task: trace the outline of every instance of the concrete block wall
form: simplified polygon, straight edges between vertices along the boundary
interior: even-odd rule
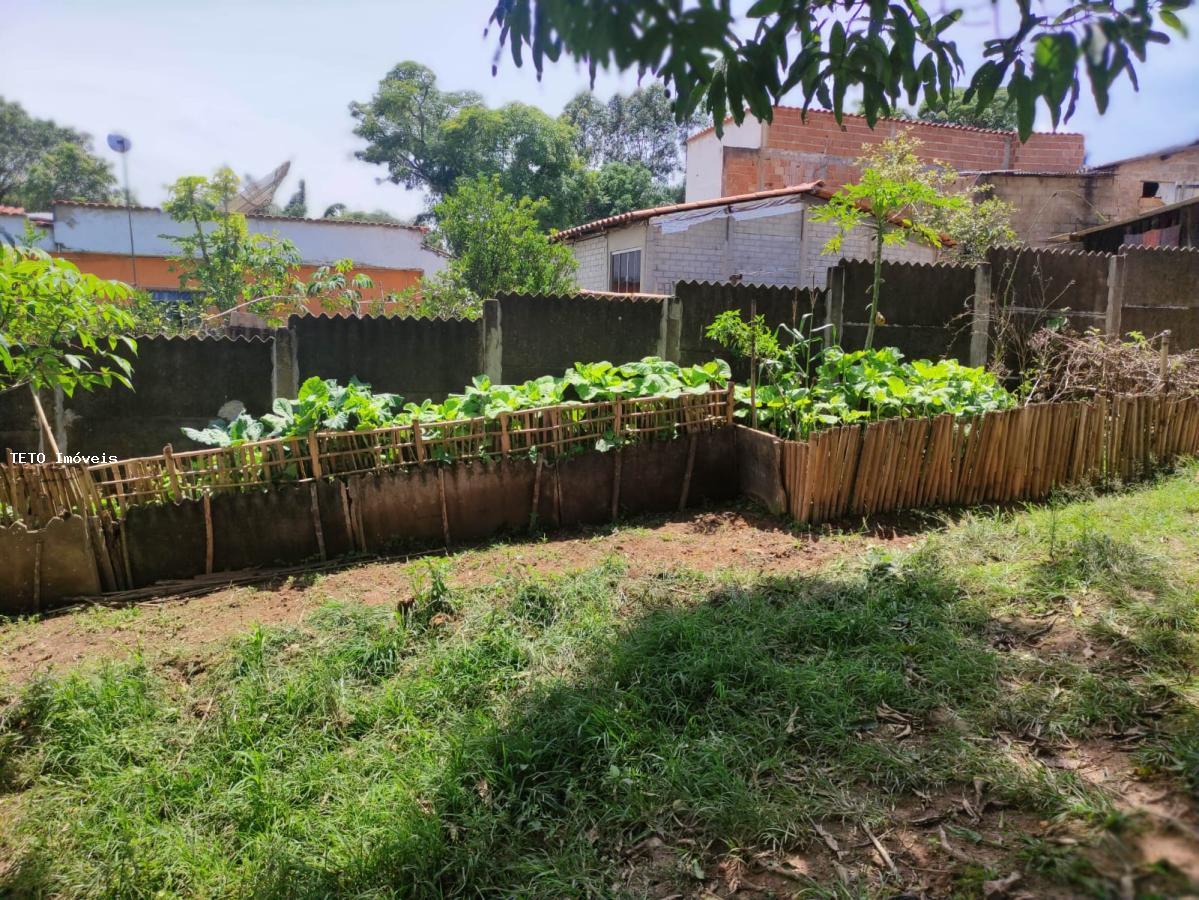
[[[609,268],[606,236],[602,234],[597,236],[580,240],[571,245],[578,267],[576,273],[576,281],[579,287],[585,290],[605,291],[609,290]]]

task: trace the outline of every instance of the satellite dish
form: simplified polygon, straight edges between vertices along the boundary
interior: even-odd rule
[[[107,135],[107,144],[113,151],[123,154],[127,152],[131,149],[132,144],[130,139],[118,133],[111,133]]]

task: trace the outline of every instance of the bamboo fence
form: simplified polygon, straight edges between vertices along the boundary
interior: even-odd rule
[[[19,520],[37,528],[55,515],[84,511],[117,521],[130,506],[200,498],[221,492],[261,489],[270,485],[437,463],[540,454],[552,459],[595,446],[602,439],[616,445],[674,438],[733,423],[734,397],[732,384],[727,389],[677,396],[621,399],[594,403],[572,403],[517,411],[493,417],[424,423],[353,432],[314,432],[303,438],[270,439],[232,447],[176,452],[168,445],[161,455],[87,466],[0,466],[0,525]]]
[[[1110,480],[1133,480],[1180,456],[1199,453],[1199,398],[1145,395],[1075,402],[1038,404],[971,417],[942,416],[926,419],[893,419],[864,425],[842,426],[815,434],[806,441],[783,442],[783,479],[790,515],[800,523],[817,524],[849,516],[863,516],[906,509],[1043,499],[1058,487]]]

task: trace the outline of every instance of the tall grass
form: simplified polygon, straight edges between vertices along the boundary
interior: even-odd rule
[[[1070,772],[1022,767],[996,732],[1084,735],[1135,720],[1168,693],[1165,674],[1194,661],[1195,599],[1152,554],[1105,531],[1089,500],[1058,510],[1051,529],[1046,514],[972,519],[903,558],[879,556],[843,572],[810,578],[707,577],[677,572],[631,580],[617,561],[561,578],[507,580],[486,588],[454,592],[438,569],[429,570],[415,603],[399,609],[329,604],[297,629],[257,629],[234,646],[220,667],[184,684],[138,661],[34,683],[6,710],[1,734],[4,782],[23,810],[0,887],[11,893],[86,896],[214,895],[295,896],[460,895],[605,896],[638,889],[626,852],[652,834],[701,858],[807,844],[821,819],[880,822],[898,799],[984,778],[996,796],[1036,815],[1103,817],[1106,800]],[[995,615],[1019,606],[1073,608],[1082,589],[1106,599],[1088,627],[1096,642],[1131,649],[1117,684],[1114,662],[1007,653],[994,644]],[[1152,745],[1155,765],[1193,776],[1199,743],[1183,702],[1174,729]],[[1178,481],[1168,502],[1146,490],[1138,503],[1170,505],[1170,528],[1187,520],[1174,507],[1197,499]],[[680,858],[677,878],[692,879],[689,861]]]

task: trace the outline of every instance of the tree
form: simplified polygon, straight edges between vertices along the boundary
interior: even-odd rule
[[[47,208],[53,199],[109,200],[113,196],[116,180],[108,163],[92,154],[91,136],[48,120],[31,117],[18,103],[6,101],[0,96],[0,204],[24,206],[28,208]]]
[[[306,190],[306,184],[304,179],[300,179],[297,190],[291,196],[281,212],[282,216],[302,218],[307,217]]]
[[[444,125],[465,108],[484,106],[481,95],[473,91],[445,92],[438,89],[434,73],[427,67],[407,60],[398,64],[382,79],[371,101],[350,103],[351,116],[357,121],[354,133],[368,142],[367,149],[355,153],[357,158],[387,167],[390,181],[408,188],[426,188],[438,194],[448,188],[438,171],[437,152]]]
[[[1014,208],[1011,204],[999,198],[988,196],[989,188],[976,188],[965,193],[970,202],[945,208],[934,220],[934,226],[953,240],[947,249],[948,255],[957,262],[973,265],[987,261],[990,249],[1000,246],[1012,246],[1018,243],[1017,236],[1011,225]]]
[[[453,255],[446,269],[421,283],[421,311],[435,315],[477,314],[480,300],[507,292],[561,294],[575,291],[575,259],[569,246],[553,241],[539,227],[538,220],[545,200],[516,199],[505,193],[497,175],[460,180],[455,191],[436,205],[437,227],[436,236]]]
[[[576,152],[589,167],[600,168],[609,163],[640,165],[650,171],[654,179],[666,184],[683,170],[682,149],[690,133],[703,126],[707,120],[702,114],[695,113],[680,124],[674,120],[670,98],[662,84],[654,84],[634,91],[630,95],[614,94],[605,104],[589,92],[578,93],[564,108],[561,119],[574,127]]]
[[[925,99],[916,115],[919,120],[930,122],[962,125],[996,130],[1013,131],[1018,129],[1017,111],[1006,89],[998,89],[990,103],[981,108],[964,100],[965,89],[955,88],[951,99],[933,104]]]
[[[250,233],[245,215],[227,210],[237,191],[238,177],[226,167],[209,179],[202,176],[183,176],[172,185],[164,209],[175,221],[192,226],[191,233],[167,237],[180,251],[171,261],[173,270],[179,272],[181,289],[196,292],[198,305],[215,306],[220,313],[242,308],[276,323],[289,313],[305,310],[308,300],[319,299],[321,307],[333,312],[350,308],[361,298],[361,291],[374,285],[366,274],[354,274],[352,260],[342,260],[318,269],[307,283],[299,276],[302,257],[294,243],[271,234]]]
[[[883,254],[886,246],[914,240],[936,247],[941,247],[941,235],[933,223],[936,217],[965,207],[969,202],[964,195],[943,193],[943,189],[956,177],[956,173],[926,166],[917,156],[918,142],[905,133],[879,144],[873,154],[857,161],[863,170],[858,182],[844,185],[824,206],[818,207],[812,213],[812,220],[833,223],[838,229],[823,248],[825,253],[839,253],[845,236],[861,225],[872,231],[874,269],[865,349],[872,349],[881,291]]]
[[[507,45],[517,67],[528,50],[537,71],[566,54],[595,72],[602,67],[654,74],[672,91],[676,120],[683,121],[698,108],[709,112],[720,130],[727,114],[740,123],[747,112],[770,122],[773,107],[795,89],[806,109],[816,102],[841,115],[849,87],[861,88],[865,114],[870,123],[894,110],[902,99],[915,106],[921,95],[934,106],[951,101],[955,83],[966,71],[954,38],[965,27],[962,4],[931,16],[917,0],[759,0],[744,15],[744,25],[728,0],[629,0],[614,14],[611,0],[497,0],[491,19],[499,28],[499,46]],[[1169,43],[1169,32],[1186,35],[1178,12],[1193,7],[1193,0],[1134,0],[1123,7],[1111,0],[1062,5],[1060,14],[1033,0],[1015,0],[1006,28],[986,43],[984,61],[971,73],[964,101],[986,109],[1000,87],[1006,87],[1014,100],[1021,137],[1031,133],[1038,103],[1044,103],[1055,126],[1072,115],[1085,79],[1101,113],[1106,110],[1112,84],[1125,77],[1136,87],[1135,61],[1144,61],[1149,45]]]
[[[0,391],[28,386],[47,446],[57,457],[58,447],[37,392],[58,388],[70,397],[77,388],[88,390],[118,382],[129,387],[132,368],[126,356],[137,353],[137,344],[129,334],[134,320],[123,304],[132,296],[129,286],[80,272],[75,265],[36,249],[0,245]]]
[[[576,182],[578,213],[574,220],[583,222],[592,221],[632,210],[643,209],[670,204],[679,201],[677,190],[655,180],[649,169],[636,163],[609,162],[597,170],[589,169],[580,172]]]
[[[543,227],[562,227],[570,222],[574,202],[571,180],[581,165],[574,150],[574,130],[568,123],[554,119],[538,108],[522,103],[512,103],[490,110],[474,92],[441,92],[430,69],[407,61],[396,66],[381,83],[371,102],[351,104],[351,113],[358,122],[354,133],[368,141],[368,148],[355,154],[362,160],[387,166],[390,180],[405,187],[426,189],[434,203],[451,192],[459,178],[498,175],[504,191],[517,198],[546,199],[538,214]]]
[[[390,224],[411,224],[398,216],[381,209],[377,209],[369,211],[349,209],[346,203],[333,203],[323,211],[322,218],[329,219],[339,219],[363,222],[370,222]]]
[[[19,196],[23,205],[30,209],[48,209],[56,199],[73,200],[111,200],[114,196],[116,182],[108,163],[92,155],[75,143],[62,142],[38,159],[31,167]]]
[[[572,225],[571,178],[580,166],[574,150],[573,129],[537,108],[523,103],[510,103],[495,110],[477,106],[466,108],[445,123],[432,157],[437,179],[428,186],[439,196],[447,195],[460,179],[496,175],[504,192],[516,198],[544,199],[545,203],[537,207],[537,215],[543,228]]]

